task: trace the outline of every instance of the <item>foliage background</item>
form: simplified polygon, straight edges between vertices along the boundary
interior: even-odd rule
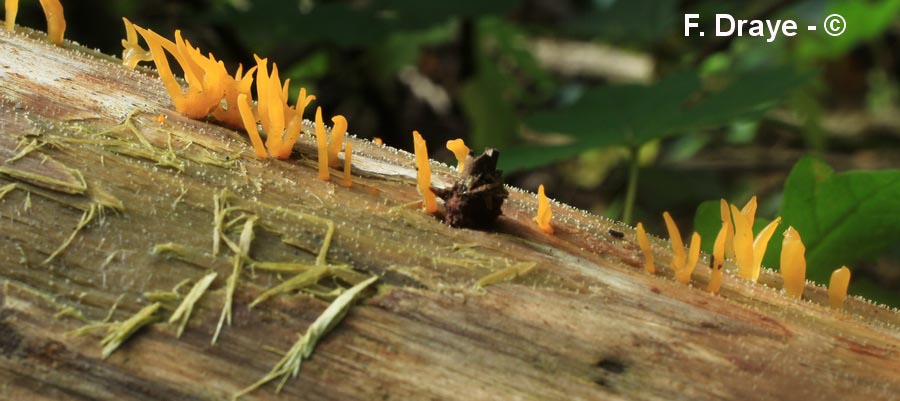
[[[900,306],[900,96],[900,0],[857,1],[569,0],[466,0],[444,1],[388,0],[327,1],[233,0],[82,0],[66,1],[67,37],[110,54],[121,54],[122,16],[169,37],[178,28],[195,44],[224,60],[231,71],[237,63],[252,65],[254,52],[278,63],[284,75],[312,90],[327,113],[347,115],[354,135],[383,138],[387,144],[411,150],[411,130],[422,131],[435,158],[450,162],[453,156],[442,148],[445,140],[462,137],[477,150],[489,146],[500,148],[509,183],[532,190],[543,182],[550,197],[612,218],[644,222],[651,233],[665,234],[660,213],[668,209],[687,231],[693,222],[709,248],[717,211],[707,201],[725,198],[741,206],[753,193],[760,197],[760,223],[782,214],[786,223],[806,228],[812,245],[809,277],[823,283],[840,263],[850,264],[854,274],[851,292]],[[840,38],[802,30],[794,38],[780,37],[771,43],[752,37],[683,37],[683,14],[702,13],[701,26],[708,32],[715,12],[748,19],[795,19],[800,27],[820,22],[835,11],[846,17],[848,29]],[[18,23],[35,28],[45,26],[37,1],[21,1]],[[780,238],[775,236],[765,265],[777,268]]]

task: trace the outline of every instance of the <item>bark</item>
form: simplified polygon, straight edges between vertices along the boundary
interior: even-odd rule
[[[900,313],[851,296],[843,312],[828,309],[825,289],[808,285],[803,302],[784,297],[777,273],[764,270],[759,285],[740,280],[729,262],[721,295],[706,293],[708,269],[700,264],[689,287],[673,281],[665,241],[654,240],[658,275],[645,274],[632,228],[554,203],[555,236],[543,234],[531,220],[537,204],[534,195],[513,189],[495,229],[483,231],[450,228],[418,208],[412,157],[407,153],[352,138],[354,187],[339,187],[340,172],[333,170],[331,183],[317,180],[312,138],[304,135],[290,161],[256,159],[244,134],[174,113],[154,71],[124,69],[116,60],[68,43],[62,48],[47,44],[44,36],[19,28],[18,34],[0,33],[0,188],[6,188],[0,208],[0,399],[218,400],[226,398],[264,376],[326,307],[331,296],[278,295],[250,309],[249,302],[290,276],[245,267],[235,292],[233,324],[224,327],[216,345],[209,345],[222,309],[234,254],[225,244],[213,255],[215,196],[229,207],[223,223],[243,215],[257,217],[248,255],[255,260],[314,264],[331,222],[336,230],[325,259],[330,264],[345,264],[365,276],[380,275],[376,291],[370,291],[320,344],[278,396],[268,384],[241,399],[369,400],[373,399],[524,400],[657,399],[893,399],[900,393]],[[170,290],[185,278],[196,280],[212,271],[219,273],[193,313],[181,339],[173,326],[158,322],[138,332],[107,359],[101,359],[101,332],[80,336],[65,335],[91,321],[102,321],[114,303],[113,320],[125,320],[149,303],[147,292]],[[472,284],[497,270],[527,263],[536,266],[520,277],[477,290]],[[455,180],[454,168],[434,165],[435,185],[447,187]],[[153,251],[159,244],[173,244],[188,253],[180,257]],[[235,224],[223,234],[237,243],[242,224]],[[346,283],[326,278],[316,288],[324,291]],[[611,236],[610,229],[624,233],[623,240]]]

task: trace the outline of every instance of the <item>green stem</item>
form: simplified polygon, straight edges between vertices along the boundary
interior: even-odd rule
[[[629,149],[630,153],[629,175],[626,195],[624,209],[622,219],[624,223],[628,224],[632,223],[633,212],[636,198],[639,172],[639,146],[635,145]]]

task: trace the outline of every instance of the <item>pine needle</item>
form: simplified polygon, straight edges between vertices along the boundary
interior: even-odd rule
[[[202,296],[216,277],[217,277],[217,273],[213,272],[203,277],[195,284],[175,311],[171,316],[168,323],[172,324],[181,319],[176,336],[180,338],[189,319],[193,308],[196,303]]]
[[[535,267],[537,263],[520,263],[515,265],[499,270],[481,278],[475,283],[475,287],[479,289],[492,284],[504,281],[508,281],[521,276],[527,273]]]
[[[333,301],[309,327],[306,332],[291,348],[273,368],[269,373],[255,383],[233,395],[232,399],[234,400],[248,393],[277,378],[282,378],[276,389],[276,393],[280,392],[287,380],[298,375],[303,360],[309,358],[318,342],[343,319],[353,302],[362,291],[377,280],[377,275],[360,283],[346,291]]]
[[[141,328],[147,325],[155,322],[159,317],[155,315],[163,305],[155,301],[154,303],[147,305],[130,318],[122,322],[113,323],[109,330],[108,335],[101,341],[101,345],[103,345],[102,358],[105,359],[110,355],[135,333]]]

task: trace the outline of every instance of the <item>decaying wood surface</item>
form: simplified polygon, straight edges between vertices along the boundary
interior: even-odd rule
[[[900,313],[851,298],[844,312],[827,309],[825,289],[808,286],[804,302],[781,295],[778,275],[765,270],[759,284],[750,284],[728,273],[720,296],[705,293],[708,268],[698,267],[691,287],[676,283],[665,265],[656,277],[644,273],[632,228],[554,204],[555,237],[541,233],[531,221],[536,205],[534,196],[514,189],[494,232],[450,228],[419,210],[411,155],[353,139],[354,185],[348,189],[316,179],[312,138],[304,137],[297,148],[303,156],[284,161],[256,159],[244,134],[184,117],[173,111],[161,83],[151,70],[127,71],[112,59],[70,44],[63,49],[46,44],[43,35],[20,29],[18,34],[0,33],[0,187],[7,188],[0,206],[0,400],[225,400],[264,375],[327,306],[327,300],[305,295],[279,295],[249,310],[248,303],[289,275],[244,269],[235,297],[233,325],[224,327],[217,345],[209,345],[222,307],[233,255],[227,247],[212,255],[214,196],[221,195],[233,209],[228,219],[244,214],[259,217],[249,254],[254,260],[313,263],[331,220],[336,230],[326,261],[381,277],[376,286],[319,345],[298,375],[277,395],[270,384],[243,397],[249,400],[371,400],[375,399],[460,400],[725,399],[833,399],[884,400],[900,398]],[[181,339],[174,327],[160,323],[141,330],[107,359],[100,359],[100,333],[67,337],[67,332],[103,318],[118,300],[112,320],[124,320],[149,303],[143,293],[169,290],[185,278],[196,279],[213,270],[219,274],[195,310]],[[537,265],[522,277],[476,290],[472,284],[487,274],[523,262]],[[172,243],[194,252],[191,261],[152,252],[155,245]],[[436,184],[448,186],[455,177],[454,169],[435,165]],[[656,260],[664,266],[670,257],[662,241],[655,240]],[[624,240],[611,237],[609,228],[625,232]],[[235,241],[240,226],[225,232]]]

